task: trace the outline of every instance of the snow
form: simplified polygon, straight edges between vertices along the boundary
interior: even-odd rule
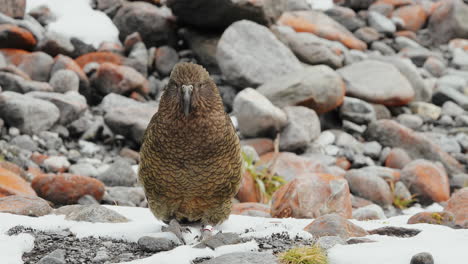
[[[51,23],[47,27],[48,30],[70,37],[75,37],[80,39],[84,42],[92,45],[97,48],[103,41],[115,42],[119,42],[118,37],[119,32],[109,17],[102,12],[93,10],[90,5],[90,0],[27,0],[26,8],[26,12],[42,5],[48,6],[52,13],[56,16],[57,20]]]
[[[435,204],[427,208],[412,208],[405,211],[403,215],[381,220],[364,221],[350,220],[354,223],[368,230],[386,226],[397,226],[420,229],[422,233],[410,238],[403,238],[375,235],[370,235],[366,237],[378,242],[349,245],[337,245],[329,251],[330,264],[365,264],[369,263],[392,264],[402,263],[407,264],[413,255],[425,251],[429,252],[435,257],[435,263],[442,264],[450,264],[465,263],[468,258],[468,230],[461,229],[457,230],[442,226],[425,224],[407,225],[408,219],[415,213],[423,211],[442,211],[442,206]],[[33,236],[22,234],[15,236],[6,236],[5,232],[16,225],[20,225],[46,231],[59,231],[67,228],[79,238],[88,236],[113,238],[136,242],[140,237],[145,236],[165,237],[171,239],[176,239],[172,233],[161,232],[161,228],[164,224],[156,219],[147,208],[142,208],[115,206],[105,206],[131,219],[130,223],[98,223],[78,222],[65,220],[64,216],[50,215],[39,217],[31,217],[0,213],[0,257],[2,263],[13,264],[21,263],[21,255],[31,250],[33,246]],[[231,215],[228,220],[215,229],[225,232],[234,232],[239,234],[243,237],[267,237],[274,233],[288,232],[291,237],[298,236],[310,239],[311,235],[303,230],[305,226],[311,223],[313,219],[280,219]],[[192,233],[187,233],[184,237],[188,245],[178,247],[170,251],[158,253],[150,257],[127,263],[145,264],[154,263],[173,263],[188,264],[197,257],[214,257],[233,252],[258,251],[258,244],[253,240],[242,244],[222,246],[214,250],[208,248],[198,249],[191,246],[196,243],[195,236],[199,234],[199,227],[191,227]]]

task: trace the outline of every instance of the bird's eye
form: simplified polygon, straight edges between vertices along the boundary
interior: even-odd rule
[[[182,90],[185,91],[187,90],[191,92],[193,91],[193,85],[182,85]]]

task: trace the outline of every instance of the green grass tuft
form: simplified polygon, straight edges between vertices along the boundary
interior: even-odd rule
[[[314,246],[295,248],[289,250],[279,255],[280,262],[283,264],[328,264],[328,259],[325,250],[315,244]]]

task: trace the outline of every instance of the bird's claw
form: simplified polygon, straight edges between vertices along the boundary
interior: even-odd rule
[[[179,224],[177,220],[173,219],[172,219],[167,226],[163,226],[162,229],[163,232],[170,232],[174,234],[179,240],[183,245],[186,245],[186,242],[182,235],[184,232],[188,232],[191,233],[191,231],[189,227],[184,227]]]
[[[208,225],[201,227],[201,234],[199,238],[198,239],[199,242],[201,242],[208,239],[213,236],[213,227],[209,225]]]

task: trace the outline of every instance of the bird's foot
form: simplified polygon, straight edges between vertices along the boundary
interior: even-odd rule
[[[214,228],[210,225],[203,225],[200,232],[201,234],[198,240],[201,242],[208,239],[213,236],[213,234]]]
[[[167,226],[163,226],[162,229],[163,232],[172,232],[179,240],[183,245],[186,245],[186,242],[184,238],[183,237],[183,233],[186,232],[187,232],[191,233],[191,231],[188,227],[184,227],[180,225],[178,221],[174,219],[172,219]]]

